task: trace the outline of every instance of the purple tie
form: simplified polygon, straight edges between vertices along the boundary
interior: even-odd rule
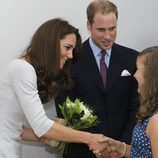
[[[105,87],[106,87],[106,83],[107,73],[107,67],[105,61],[105,56],[106,52],[107,51],[103,50],[101,52],[100,67],[100,70],[103,82],[104,86]]]

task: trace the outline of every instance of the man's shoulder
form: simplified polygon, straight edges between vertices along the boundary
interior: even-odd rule
[[[82,44],[82,48],[85,47],[90,47],[89,40],[90,39],[86,39]]]
[[[121,52],[127,54],[137,56],[139,53],[137,50],[129,47],[125,46],[115,43],[114,43],[112,47],[112,50]]]
[[[87,54],[91,53],[92,51],[91,47],[89,43],[89,39],[85,40],[82,44],[80,53],[82,57],[82,55],[85,56]]]

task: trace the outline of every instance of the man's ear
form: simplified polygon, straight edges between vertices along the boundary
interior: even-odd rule
[[[87,19],[87,28],[90,32],[92,27],[89,21]]]

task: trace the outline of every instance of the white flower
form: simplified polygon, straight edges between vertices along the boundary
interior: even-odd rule
[[[66,104],[68,108],[72,105],[69,103]]]
[[[82,118],[80,119],[82,120],[87,119],[87,117],[91,115],[90,111],[82,104],[84,103],[79,104],[82,106],[80,106],[81,108],[84,112],[84,114]]]
[[[67,102],[69,103],[66,103],[67,108],[74,108],[75,106],[76,105],[72,102]]]
[[[74,108],[76,105],[72,102],[71,101],[71,106]]]

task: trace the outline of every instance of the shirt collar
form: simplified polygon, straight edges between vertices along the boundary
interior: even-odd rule
[[[102,49],[97,46],[92,40],[90,36],[89,41],[89,43],[93,53],[96,59],[98,55],[99,57],[100,55],[100,53]],[[105,51],[107,52],[106,55],[108,55],[110,58],[111,54],[111,48],[110,48]]]

